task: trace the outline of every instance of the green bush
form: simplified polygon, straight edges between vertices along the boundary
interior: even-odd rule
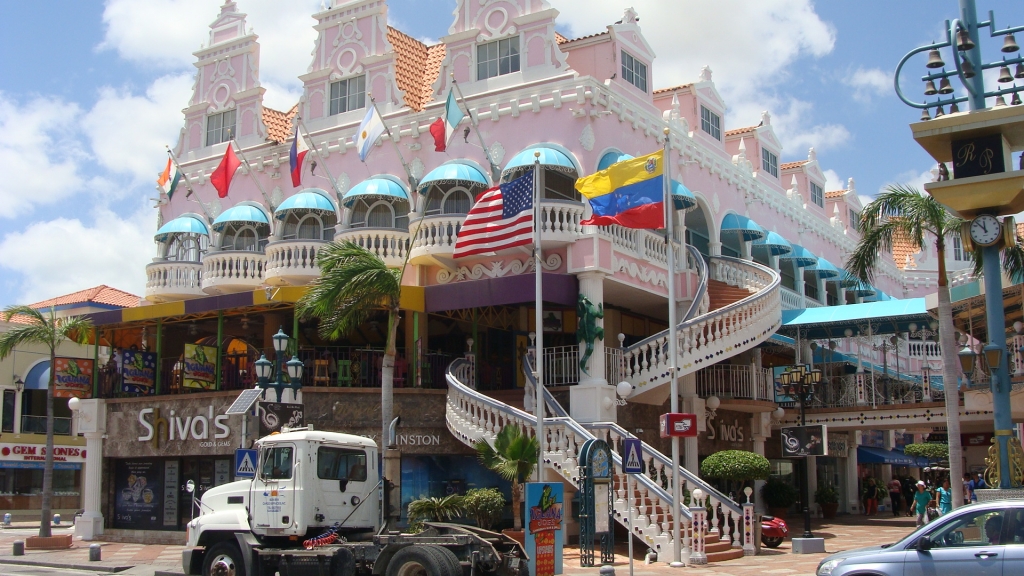
[[[831,504],[837,504],[839,501],[839,494],[835,487],[831,485],[826,484],[818,487],[815,493],[815,503],[820,505]]]
[[[919,444],[909,444],[904,447],[905,454],[912,456],[924,457],[930,460],[938,461],[939,460],[948,460],[948,452],[949,454],[948,444],[942,443],[923,443]]]
[[[465,509],[462,496],[456,495],[451,495],[440,498],[433,497],[416,500],[409,503],[408,508],[408,514],[410,522],[421,521],[427,521],[446,522],[461,516]]]
[[[770,463],[765,457],[751,452],[739,450],[728,450],[710,454],[700,465],[700,472],[702,477],[734,481],[763,480],[768,479],[770,472]]]
[[[500,520],[505,506],[505,501],[501,491],[495,488],[470,489],[463,498],[463,504],[467,514],[472,516],[480,528],[488,530]]]
[[[770,478],[762,488],[761,495],[766,505],[770,508],[788,508],[794,504],[799,496],[796,488],[788,483],[776,478]]]

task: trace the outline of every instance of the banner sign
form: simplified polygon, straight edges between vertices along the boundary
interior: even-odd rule
[[[269,402],[258,402],[257,406],[259,438],[261,438],[275,432],[280,432],[282,427],[292,428],[304,426],[304,405]]]
[[[217,348],[193,344],[184,344],[183,371],[183,387],[191,389],[214,390],[216,379],[216,360]]]
[[[810,456],[828,456],[828,442],[826,425],[809,425],[807,426],[783,427],[781,431],[782,441],[782,457],[787,458],[798,458]]]
[[[562,482],[552,483],[532,482],[526,483],[525,494],[527,515],[526,548],[527,555],[530,560],[531,576],[552,576],[562,573],[563,523],[563,509],[564,497]]]
[[[128,350],[124,350],[121,359],[122,383],[122,391],[131,394],[154,394],[157,357],[156,353]]]
[[[163,506],[166,496],[161,483],[165,478],[163,460],[118,460],[115,465],[114,484],[114,511],[113,526],[120,529],[163,529],[165,518]]]
[[[75,397],[86,399],[91,397],[94,362],[92,359],[81,359],[57,357],[55,361],[55,383],[54,398],[68,398]]]

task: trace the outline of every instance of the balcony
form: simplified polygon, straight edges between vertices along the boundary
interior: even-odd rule
[[[220,295],[254,290],[264,283],[266,258],[264,252],[242,251],[218,251],[208,253],[203,257],[202,288],[205,293],[211,295]]]
[[[29,433],[46,434],[46,416],[22,415],[21,434]],[[54,435],[71,436],[71,418],[61,417],[54,417]]]
[[[203,264],[195,262],[159,261],[148,264],[146,268],[147,279],[145,295],[150,302],[159,303],[184,300],[204,296],[201,284]]]
[[[305,285],[320,276],[320,270],[316,262],[317,257],[321,250],[329,242],[314,240],[289,240],[270,243],[266,249],[266,263],[265,268],[266,284],[274,286],[298,286]]]
[[[722,399],[744,399],[775,402],[774,388],[769,369],[757,369],[749,365],[736,365],[720,364],[696,372],[697,394],[703,398],[716,396]]]
[[[584,206],[581,202],[553,200],[542,200],[540,204],[541,212],[540,219],[542,239],[542,247],[546,249],[561,246],[575,242],[583,233],[583,226],[579,223],[583,220]]]
[[[447,266],[443,259],[450,259],[453,253],[457,234],[466,216],[465,214],[446,214],[448,215],[429,216],[410,223],[410,229],[413,233],[410,257],[410,263],[417,265],[439,264]]]
[[[389,267],[397,268],[403,266],[410,243],[410,235],[407,230],[390,228],[350,228],[336,234],[335,241],[350,241],[366,249],[377,256]]]

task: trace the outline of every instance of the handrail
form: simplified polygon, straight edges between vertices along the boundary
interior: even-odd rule
[[[549,411],[557,417],[569,417],[568,413],[555,398],[546,387],[542,387],[542,392],[544,396],[546,407]],[[530,354],[523,355],[523,372],[528,382],[536,389],[537,383],[533,373],[533,367],[530,361]]]
[[[686,247],[690,255],[694,260],[697,269],[699,281],[698,286],[688,310],[683,316],[682,321],[684,322],[690,320],[696,315],[700,308],[700,304],[703,299],[707,289],[708,279],[708,271],[707,264],[701,254],[694,246],[687,244]]]

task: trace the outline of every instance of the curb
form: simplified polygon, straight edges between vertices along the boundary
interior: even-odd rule
[[[72,564],[56,562],[38,561],[27,559],[22,559],[0,558],[0,565],[14,565],[31,566],[53,568],[61,568],[84,571],[111,573],[119,573],[135,567],[133,566],[107,566],[91,564]]]
[[[183,572],[171,571],[155,571],[154,576],[184,576]]]

